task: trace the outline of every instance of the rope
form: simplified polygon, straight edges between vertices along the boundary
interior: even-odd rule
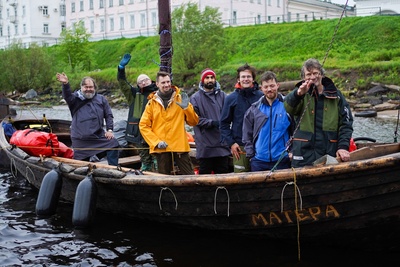
[[[398,131],[399,124],[400,110],[398,110],[397,118],[396,127],[394,133],[394,143],[398,142],[397,141]]]
[[[348,3],[348,0],[346,0],[346,2],[343,8],[341,15],[337,24],[335,28],[334,33],[332,36],[331,41],[325,54],[322,64],[321,63],[322,67],[323,67],[330,51],[332,47],[334,41],[342,19]],[[289,140],[287,145],[287,149],[289,148],[294,136],[297,131],[304,116],[306,111],[307,110],[312,98],[310,98],[305,106],[304,110],[297,123],[296,122],[296,127],[291,138]],[[314,87],[312,93],[313,94],[314,93],[316,88]]]
[[[283,212],[284,208],[284,204],[283,197],[286,186],[290,185],[294,185],[295,188],[294,193],[295,204],[295,208],[297,231],[297,236],[298,254],[298,258],[299,262],[301,258],[300,247],[300,223],[298,217],[298,198],[297,193],[299,194],[300,202],[300,210],[302,210],[302,198],[301,193],[297,185],[296,179],[296,175],[295,168],[292,167],[293,175],[293,182],[286,182],[286,183],[282,190],[281,197],[281,212]]]
[[[28,178],[29,177],[28,173],[28,169],[32,175],[32,179],[31,180],[27,179],[30,181],[33,181],[35,177],[34,173],[33,172],[28,165],[27,167],[26,165],[26,173],[25,177]]]
[[[328,56],[330,50],[334,41],[336,35],[340,24],[342,19],[348,3],[348,0],[346,0],[346,2],[344,6],[340,17],[337,25],[336,26],[335,30],[330,43],[323,60],[322,65],[323,66]]]
[[[18,170],[16,166],[16,164],[14,158],[12,158],[10,164],[10,171],[14,178],[17,178]]]
[[[214,201],[214,210],[215,214],[217,214],[216,205],[216,200],[218,191],[221,189],[225,190],[225,191],[227,195],[228,200],[227,209],[227,217],[229,217],[230,211],[229,213],[230,209],[230,198],[228,190],[224,187],[217,187],[217,188],[215,192]]]
[[[177,210],[178,204],[177,199],[174,193],[170,188],[166,187],[162,187],[160,192],[159,199],[159,206],[161,211],[162,209],[161,200],[163,191],[165,190],[169,190],[172,194],[175,200],[176,206],[175,205],[175,210]]]

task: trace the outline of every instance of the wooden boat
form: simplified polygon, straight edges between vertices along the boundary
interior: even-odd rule
[[[199,228],[273,239],[328,240],[338,238],[342,239],[346,235],[364,239],[375,235],[380,238],[393,238],[400,233],[400,144],[375,144],[365,145],[351,153],[351,161],[346,163],[329,164],[268,172],[236,173],[209,175],[165,175],[148,172],[138,176],[133,166],[127,164],[121,168],[57,157],[40,157],[30,156],[19,148],[10,145],[2,127],[0,127],[0,144],[9,159],[12,173],[23,177],[39,191],[46,175],[56,167],[59,168],[62,184],[60,194],[61,201],[75,203],[77,188],[87,175],[88,170],[82,172],[82,167],[92,166],[91,173],[97,192],[95,201],[97,210],[109,213],[115,213],[160,223],[165,223],[194,228]],[[62,142],[69,145],[69,121],[54,119],[47,119],[52,130]],[[13,124],[16,129],[22,129],[39,124],[36,120],[14,119]]]

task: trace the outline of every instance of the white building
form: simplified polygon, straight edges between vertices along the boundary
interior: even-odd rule
[[[14,43],[20,43],[25,47],[29,47],[31,43],[36,43],[42,46],[52,45],[57,43],[61,32],[65,25],[65,9],[64,0],[0,0],[0,48],[5,48]]]
[[[383,15],[399,15],[400,13],[400,0],[354,0],[356,3],[357,8],[356,11],[357,16]]]
[[[158,34],[158,0],[0,0],[0,48],[6,48],[15,41],[21,43],[28,48],[32,42],[41,45],[52,45],[57,43],[62,29],[71,27],[75,22],[82,21],[91,35],[91,42],[103,39],[114,39],[123,37],[130,38],[140,36],[152,36]],[[313,0],[170,0],[172,10],[188,2],[197,3],[201,11],[207,6],[218,8],[225,26],[233,26],[300,21],[310,21],[316,19],[340,18],[343,7],[325,1]],[[354,15],[354,9],[350,8],[346,13],[347,17]]]
[[[76,22],[82,20],[91,35],[91,40],[110,39],[125,37],[149,36],[158,34],[158,1],[154,0],[66,0],[67,18],[66,16],[67,27],[72,26]],[[207,5],[218,9],[221,14],[224,25],[229,26],[250,25],[266,23],[275,23],[295,21],[304,21],[316,19],[320,19],[337,18],[341,15],[343,7],[331,3],[314,0],[205,0],[170,0],[172,10],[187,2],[197,3],[202,11]],[[349,9],[349,15],[354,15],[354,9]]]

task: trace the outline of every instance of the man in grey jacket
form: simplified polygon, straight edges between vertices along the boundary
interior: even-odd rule
[[[207,68],[201,72],[201,80],[199,84],[199,90],[193,95],[191,97],[190,101],[199,117],[199,123],[194,128],[196,148],[196,157],[199,163],[199,174],[224,173],[230,172],[230,157],[231,153],[229,148],[226,144],[222,144],[220,140],[219,119],[226,95],[220,88],[220,84],[216,80],[216,73],[211,69]]]
[[[64,73],[57,73],[56,77],[58,81],[62,83],[62,94],[69,107],[72,116],[71,135],[72,146],[74,149],[74,159],[81,160],[92,160],[94,156],[100,158],[107,154],[108,165],[118,166],[118,141],[114,138],[113,129],[113,116],[111,108],[106,98],[96,93],[97,86],[94,80],[90,77],[84,77],[80,83],[81,89],[72,93],[68,78]],[[104,129],[104,120],[106,123],[106,132]],[[87,149],[92,148],[92,150]]]

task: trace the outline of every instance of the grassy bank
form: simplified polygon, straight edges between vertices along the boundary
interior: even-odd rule
[[[339,25],[339,19],[248,26],[225,28],[225,41],[224,58],[218,66],[203,66],[214,68],[224,90],[230,91],[234,84],[237,67],[245,63],[255,66],[260,74],[266,70],[271,70],[277,73],[281,81],[299,80],[301,64],[307,59],[313,57],[323,62],[328,74],[338,85],[341,90],[363,90],[368,89],[372,81],[387,84],[400,84],[399,72],[400,68],[400,16],[371,16],[369,17],[359,17],[343,18]],[[117,89],[116,68],[123,54],[128,52],[132,54],[132,59],[127,68],[127,73],[130,81],[135,82],[137,76],[141,73],[148,73],[150,77],[154,78],[158,68],[159,57],[158,53],[159,37],[122,38],[117,40],[107,40],[90,43],[91,47],[94,52],[95,63],[92,72],[75,74],[77,78],[86,75],[94,76],[104,87],[111,89]],[[194,77],[184,84],[181,79],[186,73],[174,73],[174,84],[187,88],[198,82],[199,77]],[[56,47],[48,49],[56,51]],[[333,38],[336,29],[336,34]]]

